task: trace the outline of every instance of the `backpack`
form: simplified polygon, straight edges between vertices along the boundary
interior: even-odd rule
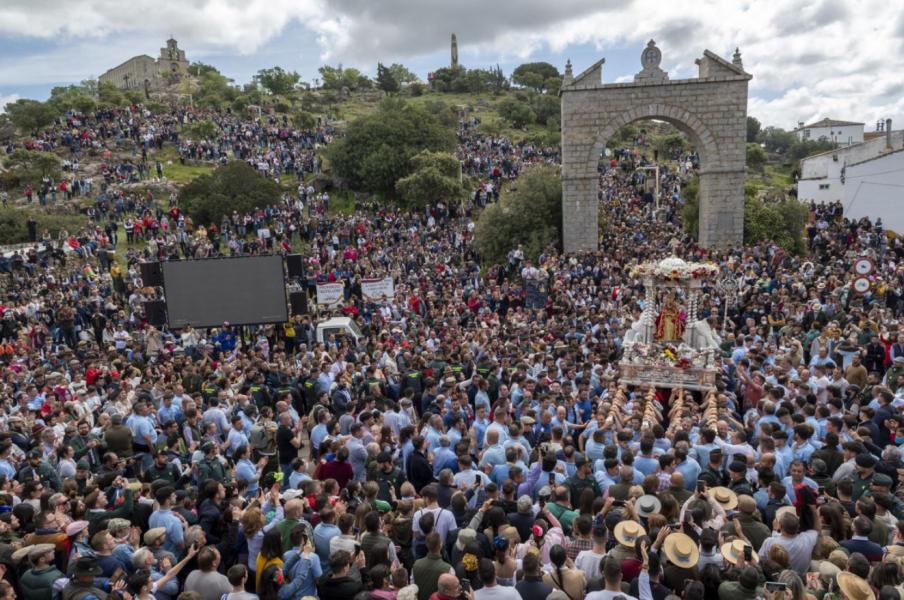
[[[275,429],[262,423],[257,423],[252,426],[249,438],[249,443],[252,447],[260,452],[272,453],[276,447],[276,442]]]

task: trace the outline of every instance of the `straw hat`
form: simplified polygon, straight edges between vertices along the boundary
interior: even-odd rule
[[[721,546],[721,553],[725,560],[726,560],[732,564],[737,564],[739,558],[743,556],[744,547],[752,547],[739,538],[730,542],[726,543]]]
[[[633,547],[638,539],[646,534],[644,529],[638,522],[631,520],[626,520],[618,523],[614,529],[614,535],[617,541],[624,546]]]
[[[867,581],[856,575],[848,571],[841,571],[836,575],[837,582],[845,597],[849,600],[873,600],[875,597],[870,586]]]
[[[726,487],[720,486],[709,489],[709,493],[726,511],[736,508],[738,504],[737,494],[728,488]]]
[[[676,532],[668,535],[663,544],[663,551],[670,562],[675,565],[684,568],[692,568],[699,562],[699,550],[696,544],[688,535]]]

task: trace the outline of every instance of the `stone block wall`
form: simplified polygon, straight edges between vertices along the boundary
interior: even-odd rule
[[[740,244],[743,233],[743,189],[746,170],[746,119],[748,74],[739,71],[707,52],[698,64],[709,77],[698,79],[612,84],[600,84],[598,70],[564,86],[561,93],[563,208],[564,250],[568,252],[596,250],[598,245],[597,167],[607,140],[623,126],[642,119],[656,119],[669,122],[688,135],[699,153],[701,162],[700,209],[700,244],[706,247],[721,247]]]

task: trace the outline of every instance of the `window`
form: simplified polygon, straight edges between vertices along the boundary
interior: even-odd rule
[[[830,184],[819,184],[819,189],[821,190],[825,190],[830,188]]]
[[[810,131],[809,129],[805,129],[803,132],[803,138],[805,139],[809,139],[810,137]]]

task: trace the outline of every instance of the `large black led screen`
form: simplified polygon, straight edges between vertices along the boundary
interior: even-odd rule
[[[180,328],[189,325],[196,327],[220,327],[225,322],[236,325],[286,322],[288,314],[282,256],[264,256],[163,262],[164,287],[169,327]]]

